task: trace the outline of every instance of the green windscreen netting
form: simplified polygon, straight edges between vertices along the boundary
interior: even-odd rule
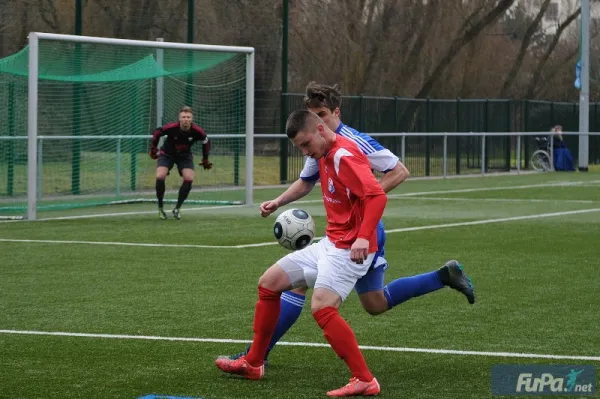
[[[244,200],[246,100],[246,55],[237,53],[197,51],[39,40],[38,104],[38,167],[36,173],[38,197],[38,210],[68,208],[122,202],[126,200],[150,201],[154,199],[155,162],[148,157],[149,136],[157,126],[177,120],[179,109],[185,104],[194,109],[194,122],[201,126],[212,139],[211,160],[215,166],[209,172],[197,167],[190,202],[217,203],[235,203]],[[27,184],[27,120],[29,47],[0,61],[0,123],[4,128],[0,135],[0,214],[23,212],[26,208]],[[176,197],[181,180],[175,167],[167,180],[167,199]],[[194,149],[196,160],[200,161],[201,145]]]

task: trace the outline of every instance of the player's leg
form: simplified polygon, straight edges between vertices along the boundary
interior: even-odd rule
[[[465,295],[470,303],[474,303],[474,294],[472,285],[469,279],[462,270],[462,266],[456,261],[450,261],[438,270],[413,276],[396,279],[384,287],[383,284],[385,271],[388,267],[387,261],[383,258],[386,239],[385,229],[382,220],[377,224],[377,232],[379,252],[374,265],[365,276],[358,280],[355,288],[364,309],[372,315],[378,315],[412,298],[424,295],[438,290],[446,286],[456,289]]]
[[[472,284],[469,278],[464,272],[461,264],[457,261],[451,260],[437,270],[416,275],[397,279],[383,286],[384,274],[388,264],[374,268],[358,281],[355,288],[359,297],[361,304],[366,311],[372,315],[379,315],[413,298],[431,293],[447,286],[461,292],[471,304],[475,302],[474,291]],[[382,257],[379,262],[387,262]]]
[[[318,266],[318,273],[313,294],[311,300],[311,309],[313,316],[323,331],[326,339],[337,355],[344,360],[351,372],[352,376],[350,383],[339,389],[327,393],[328,396],[351,396],[374,395],[378,394],[380,390],[379,384],[370,371],[361,352],[353,330],[339,313],[339,307],[352,290],[358,279],[366,273],[375,255],[371,253],[364,264],[358,264],[350,261],[350,251],[346,249],[337,249],[328,239],[324,239],[328,246],[328,253],[319,259]]]
[[[268,348],[267,355],[271,351],[276,344],[287,332],[295,323],[298,319],[304,306],[307,289],[308,288],[303,287],[284,292],[281,297],[280,314],[276,328]]]
[[[235,359],[224,357],[217,358],[216,363],[218,367],[224,371],[243,375],[250,379],[262,378],[263,367],[264,358],[276,326],[280,311],[280,300],[281,292],[300,286],[306,286],[305,276],[305,269],[315,270],[319,252],[322,244],[317,243],[298,251],[294,252],[281,259],[266,272],[259,280],[259,299],[256,306],[254,322],[254,338],[250,349],[246,355]]]
[[[158,207],[159,218],[163,220],[167,218],[166,214],[163,209],[163,205],[165,190],[165,181],[170,169],[173,167],[174,163],[171,157],[164,154],[160,154],[157,161],[156,176],[156,182],[155,184]]]
[[[302,311],[305,301],[306,293],[308,289],[304,287],[300,287],[292,290],[283,292],[280,301],[280,312],[278,321],[274,332],[268,347],[264,361],[266,365],[268,362],[268,355],[278,342],[297,321]],[[248,344],[243,351],[232,355],[222,356],[233,360],[246,355],[252,346]]]
[[[191,154],[185,155],[178,159],[177,164],[179,172],[183,179],[182,183],[179,189],[178,195],[178,199],[175,207],[172,212],[174,217],[177,219],[180,219],[180,209],[184,202],[187,198],[191,190],[194,177],[194,166],[193,159]]]
[[[378,261],[382,263],[369,270],[366,275],[358,280],[355,286],[355,290],[358,294],[361,305],[370,315],[377,315],[383,313],[388,310],[388,302],[384,294],[384,277],[387,266],[385,259],[380,257]]]
[[[261,379],[264,375],[264,367],[263,360],[278,318],[281,292],[291,288],[289,277],[279,264],[273,264],[260,278],[258,284],[258,300],[256,304],[253,325],[254,334],[252,347],[247,355],[234,360],[222,357],[218,357],[215,362],[218,368],[225,372],[242,375],[248,379]]]

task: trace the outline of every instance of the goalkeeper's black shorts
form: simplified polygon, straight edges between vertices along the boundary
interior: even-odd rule
[[[177,165],[178,171],[181,176],[182,174],[182,170],[187,168],[194,170],[194,165],[193,156],[191,152],[187,152],[183,153],[173,154],[160,153],[159,157],[157,161],[157,167],[167,167],[170,172],[174,165]]]

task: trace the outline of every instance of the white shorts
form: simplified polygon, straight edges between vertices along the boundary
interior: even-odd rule
[[[367,273],[376,254],[371,252],[362,264],[358,264],[350,259],[350,249],[338,249],[327,237],[316,243],[312,244],[304,249],[290,253],[277,262],[288,275],[291,283],[294,287],[325,288],[338,294],[344,301],[353,289],[357,281]]]

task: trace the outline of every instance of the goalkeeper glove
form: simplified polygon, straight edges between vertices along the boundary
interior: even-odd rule
[[[158,149],[155,147],[151,147],[149,154],[152,159],[156,160],[158,157]]]
[[[202,159],[202,161],[198,164],[201,166],[206,170],[208,170],[212,168],[212,163],[207,159]]]

